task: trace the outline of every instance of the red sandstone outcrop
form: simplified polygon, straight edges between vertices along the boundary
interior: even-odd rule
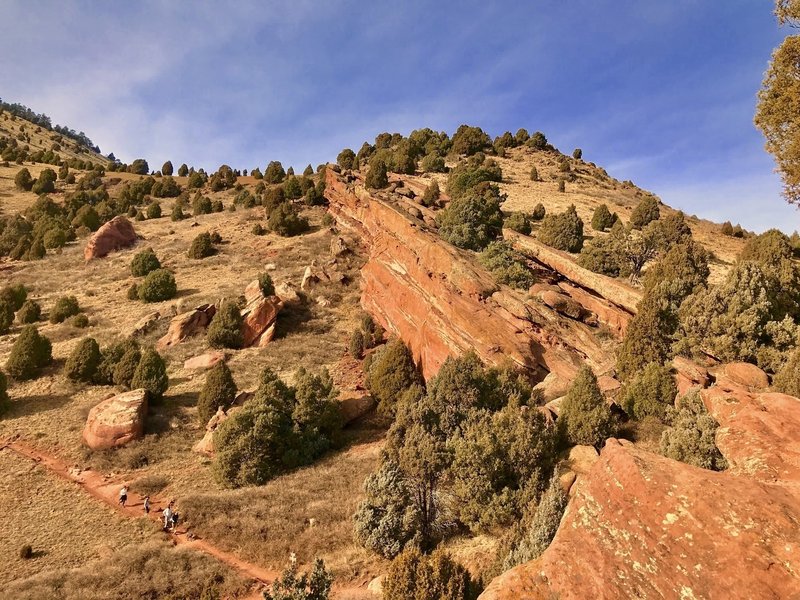
[[[205,331],[216,313],[216,307],[212,304],[204,304],[192,310],[174,317],[171,321],[167,333],[157,342],[157,348],[162,349],[175,345],[196,334]]]
[[[219,406],[217,411],[210,419],[206,426],[206,431],[203,437],[193,446],[192,450],[198,453],[210,456],[214,454],[214,448],[213,437],[214,433],[221,423],[225,421],[233,413],[241,407],[232,405],[227,411]]]
[[[328,168],[325,194],[330,203],[329,209],[341,228],[354,232],[366,245],[369,257],[362,270],[362,306],[387,330],[400,337],[408,344],[427,378],[436,373],[447,357],[474,350],[486,364],[499,364],[507,360],[541,375],[554,371],[569,381],[581,364],[588,363],[598,374],[608,371],[614,359],[597,338],[595,330],[586,324],[566,317],[523,294],[505,287],[498,291],[493,277],[470,254],[445,242],[422,222],[412,218],[385,192],[367,192],[357,174],[342,176]]]
[[[722,364],[715,372],[720,382],[724,381],[735,386],[740,386],[749,391],[761,391],[766,389],[769,385],[769,379],[766,373],[757,366],[749,363],[739,362]]]
[[[693,389],[702,389],[708,387],[711,382],[711,378],[707,369],[697,364],[686,358],[678,356],[672,360],[672,366],[675,373],[674,377],[679,396],[683,396]]]
[[[210,351],[188,359],[184,362],[183,368],[187,370],[206,370],[211,368],[225,359],[225,354],[221,351]]]
[[[636,308],[642,296],[641,291],[617,279],[593,272],[578,265],[570,255],[550,247],[533,238],[509,229],[503,229],[503,236],[528,256],[577,285],[592,291],[600,297],[632,314],[636,313]]]
[[[147,412],[147,392],[141,388],[113,396],[99,403],[90,410],[83,432],[83,438],[87,446],[95,450],[108,449],[122,446],[142,436],[144,431],[144,424]]]
[[[593,272],[578,265],[569,254],[554,249],[533,238],[506,228],[502,235],[520,251],[557,276],[558,289],[565,294],[608,327],[610,331],[619,337],[623,335],[641,299],[641,292],[622,281]]]
[[[137,235],[133,226],[127,218],[123,216],[117,216],[103,225],[90,237],[84,250],[84,256],[86,260],[104,257],[110,253],[133,245],[137,240]]]
[[[268,344],[274,336],[278,314],[283,306],[282,300],[276,295],[265,297],[262,292],[256,279],[248,285],[245,292],[246,307],[240,311],[243,321],[243,347],[255,346],[262,347]]]
[[[644,598],[800,598],[800,399],[780,394],[731,391],[715,385],[700,393],[710,413],[720,422],[716,443],[731,466],[728,471],[717,473],[680,463],[616,440],[609,440],[591,470],[572,486],[572,496],[552,545],[538,559],[510,570],[493,581],[481,596],[481,600],[602,598],[613,599]]]

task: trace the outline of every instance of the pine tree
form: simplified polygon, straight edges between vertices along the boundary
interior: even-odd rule
[[[599,389],[595,375],[589,367],[584,365],[578,372],[567,394],[562,403],[558,421],[569,443],[573,445],[588,445],[599,447],[616,432],[616,422]]]
[[[232,404],[236,396],[237,388],[230,370],[225,361],[221,361],[209,370],[206,376],[205,382],[199,396],[197,405],[199,418],[201,426],[205,425],[217,411],[219,407],[226,408]]]

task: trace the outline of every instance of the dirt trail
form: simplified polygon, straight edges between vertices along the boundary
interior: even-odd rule
[[[126,481],[122,478],[112,478],[91,470],[81,470],[70,466],[58,457],[34,448],[19,440],[15,440],[0,444],[0,450],[8,450],[33,461],[44,467],[53,474],[76,484],[92,497],[108,505],[128,517],[136,518],[145,516],[143,509],[143,497],[130,491],[125,507],[119,504],[119,490]],[[253,580],[256,588],[246,600],[261,599],[261,590],[280,576],[279,572],[266,569],[240,559],[234,555],[194,536],[185,530],[179,529],[169,537],[178,545],[182,545],[207,554],[228,565],[247,578]],[[333,596],[342,600],[375,598],[372,594],[363,588],[334,586]],[[151,509],[148,518],[161,523],[163,510],[170,500],[150,496]]]

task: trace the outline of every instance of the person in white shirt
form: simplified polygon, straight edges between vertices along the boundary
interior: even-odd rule
[[[119,504],[124,507],[126,503],[128,490],[127,485],[122,485],[124,486],[120,489],[119,496]]]
[[[172,511],[171,504],[165,508],[163,512],[164,524],[164,530],[169,530],[171,524],[172,516]]]

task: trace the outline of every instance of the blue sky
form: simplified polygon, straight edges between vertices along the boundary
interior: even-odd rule
[[[299,168],[333,159],[343,146],[355,148],[382,131],[405,133],[424,126],[452,133],[461,122],[481,126],[493,135],[521,127],[543,131],[563,152],[582,146],[585,159],[598,163],[619,179],[629,179],[689,213],[716,220],[730,219],[756,231],[776,226],[788,231],[798,228],[799,214],[780,198],[780,182],[752,120],[756,94],[772,50],[788,32],[779,29],[766,0],[569,0],[355,2],[351,0],[234,3],[228,8],[213,2],[84,2],[5,0],[0,8],[0,97],[49,114],[54,121],[86,132],[103,149],[126,161],[143,155],[155,169],[166,159],[215,170],[221,163],[249,169],[275,159]]]

